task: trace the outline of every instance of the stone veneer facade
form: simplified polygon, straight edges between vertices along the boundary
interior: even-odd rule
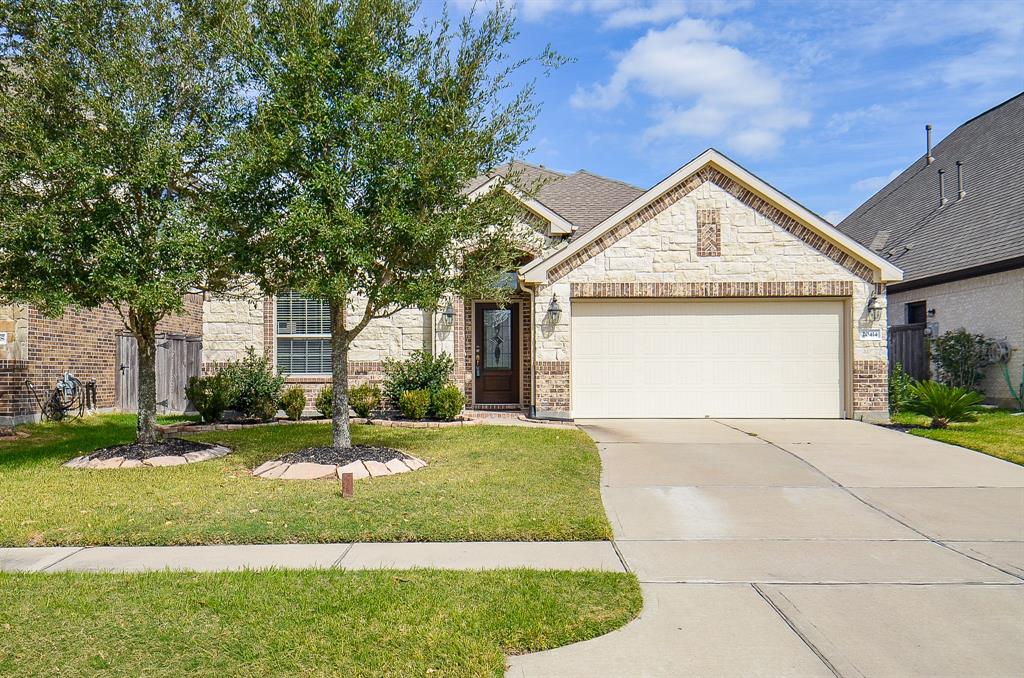
[[[7,331],[4,327],[13,326],[15,340],[0,348],[0,424],[30,421],[38,418],[38,409],[24,381],[29,380],[38,385],[52,388],[58,377],[67,370],[84,380],[93,379],[97,384],[97,408],[110,410],[116,406],[117,336],[125,332],[120,316],[114,308],[106,306],[95,309],[68,309],[61,318],[48,318],[31,306],[0,307],[0,332]],[[185,314],[167,317],[158,326],[158,333],[200,336],[203,330],[203,301],[201,295],[189,295],[185,300]]]
[[[538,286],[535,297],[537,390],[536,413],[540,417],[571,418],[571,313],[573,300],[600,298],[838,298],[846,301],[851,347],[846,364],[846,409],[849,416],[878,420],[888,417],[886,341],[862,341],[857,333],[860,328],[885,328],[885,286],[873,282],[872,270],[739,183],[713,169],[708,167],[691,175],[651,203],[551,269],[546,283]],[[564,310],[557,322],[550,322],[544,315],[555,295]],[[877,295],[880,312],[870,318],[866,308],[871,297]]]

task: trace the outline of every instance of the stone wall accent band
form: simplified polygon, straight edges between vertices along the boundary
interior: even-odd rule
[[[652,298],[760,298],[783,297],[849,297],[853,295],[853,280],[833,280],[827,281],[722,282],[640,283],[571,283],[570,296],[578,299]]]

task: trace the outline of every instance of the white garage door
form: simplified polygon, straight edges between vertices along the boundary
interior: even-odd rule
[[[654,418],[721,417],[750,417],[833,418],[842,416],[843,368],[843,303],[836,301],[632,301],[585,301],[572,303],[572,409],[575,418],[649,417]]]

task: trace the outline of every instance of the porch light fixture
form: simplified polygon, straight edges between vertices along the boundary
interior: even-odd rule
[[[444,329],[449,329],[453,327],[455,319],[455,310],[450,302],[447,307],[441,312],[438,325]]]
[[[869,321],[876,321],[880,319],[884,308],[881,303],[877,295],[872,295],[869,299],[866,306],[866,316]]]
[[[552,324],[557,324],[559,321],[562,313],[562,309],[559,303],[556,294],[552,298],[547,310],[547,317]]]

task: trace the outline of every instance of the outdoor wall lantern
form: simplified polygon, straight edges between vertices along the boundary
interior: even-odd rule
[[[559,303],[556,294],[552,298],[547,310],[547,319],[553,324],[557,324],[559,321],[562,313],[562,309]]]
[[[438,325],[442,329],[450,329],[453,327],[455,319],[455,310],[450,302],[447,307],[441,312]]]
[[[875,321],[879,320],[884,309],[877,295],[872,295],[867,302],[866,311],[867,319],[870,321]]]

